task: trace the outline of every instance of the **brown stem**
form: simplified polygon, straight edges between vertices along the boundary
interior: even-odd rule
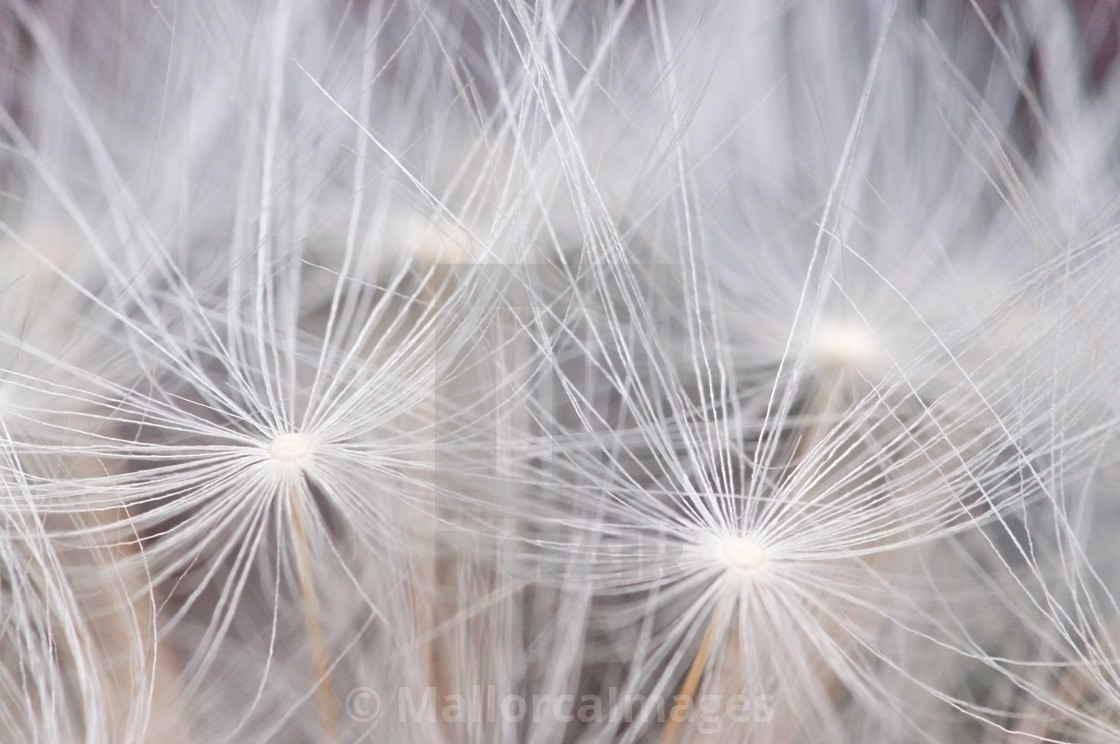
[[[330,681],[330,662],[323,637],[319,606],[311,574],[309,550],[302,518],[302,509],[295,488],[289,499],[292,516],[292,526],[296,555],[296,566],[305,613],[305,625],[318,681],[317,697],[325,744],[333,744],[336,740],[336,722],[335,701]]]
[[[695,696],[711,653],[711,649],[722,613],[717,611],[710,620],[700,645],[686,676],[662,733],[658,740],[658,744],[673,744]]]

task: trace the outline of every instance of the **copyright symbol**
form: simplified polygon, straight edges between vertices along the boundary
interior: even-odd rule
[[[377,718],[381,711],[381,699],[375,691],[366,687],[359,687],[352,690],[346,698],[345,705],[347,712],[352,719],[359,722],[370,722]]]

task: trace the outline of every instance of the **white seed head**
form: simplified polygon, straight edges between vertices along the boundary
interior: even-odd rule
[[[272,440],[268,447],[269,457],[275,462],[281,464],[297,464],[309,457],[313,448],[313,442],[309,436],[300,432],[290,432],[279,435]]]
[[[749,537],[739,536],[725,539],[718,546],[718,557],[727,570],[742,575],[749,575],[755,573],[764,566],[767,561],[767,556],[765,548],[755,540]]]
[[[410,217],[399,227],[400,235],[398,239],[407,250],[411,251],[412,257],[425,266],[447,263],[467,263],[472,260],[468,248],[471,239],[466,231],[448,222],[442,220],[431,222],[418,217]]]
[[[817,326],[808,342],[807,349],[809,355],[819,363],[864,370],[873,369],[881,363],[884,355],[881,343],[871,331],[861,323],[845,320],[822,320]]]

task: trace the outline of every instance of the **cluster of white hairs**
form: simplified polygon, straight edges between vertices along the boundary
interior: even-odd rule
[[[1120,742],[1120,199],[1120,81],[1116,17],[1107,3],[1024,1],[321,0],[0,0],[0,739],[7,742],[497,744],[926,742],[996,744]]]

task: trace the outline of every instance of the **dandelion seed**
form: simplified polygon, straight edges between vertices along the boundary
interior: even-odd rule
[[[850,369],[872,374],[881,369],[886,360],[880,343],[867,327],[851,321],[840,322],[823,320],[818,323],[806,345],[807,355],[820,365]]]
[[[269,442],[267,450],[269,457],[279,465],[287,465],[299,467],[303,465],[313,453],[314,445],[312,439],[307,435],[301,432],[288,432],[276,436]]]
[[[794,744],[824,741],[1120,741],[1115,479],[1120,403],[1113,388],[1117,341],[1106,312],[1117,303],[1117,74],[1082,3],[864,1],[848,3],[584,3],[514,0],[479,3],[174,2],[135,8],[13,0],[0,4],[0,680],[0,737],[26,742],[349,741]],[[444,697],[479,689],[543,704],[515,720],[490,720],[489,710],[447,721]],[[348,708],[351,693],[375,693],[418,720]],[[750,709],[711,708],[741,696]]]
[[[746,537],[732,537],[725,539],[718,547],[718,557],[722,564],[731,572],[745,579],[757,574],[765,565],[767,561],[767,554],[765,548],[752,538]]]

